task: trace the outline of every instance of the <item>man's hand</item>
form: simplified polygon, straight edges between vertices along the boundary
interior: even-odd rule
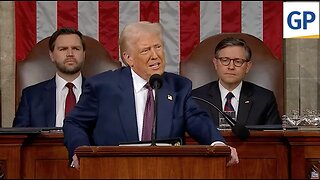
[[[72,158],[73,160],[71,164],[71,167],[76,169],[79,170],[80,168],[80,166],[79,161],[75,153],[74,156]]]
[[[230,159],[227,164],[227,167],[234,165],[239,163],[239,160],[236,149],[230,146],[228,146],[230,149],[231,150]],[[213,145],[215,146],[227,146],[223,143],[217,143],[215,144]]]
[[[230,160],[228,161],[227,166],[227,167],[230,166],[234,165],[239,163],[239,160],[236,149],[230,146],[228,146],[231,150]]]

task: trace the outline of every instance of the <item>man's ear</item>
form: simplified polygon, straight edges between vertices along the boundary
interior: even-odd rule
[[[132,56],[128,56],[130,55],[126,52],[124,52],[123,51],[122,56],[125,62],[124,63],[131,67],[133,67],[133,61],[131,57]]]
[[[52,62],[56,62],[55,61],[53,57],[53,53],[50,49],[49,51],[49,55]]]
[[[247,64],[246,70],[246,74],[249,72],[252,66],[252,61],[248,61]]]
[[[212,60],[213,65],[215,69],[216,71],[217,69],[217,62],[218,60],[214,57]]]

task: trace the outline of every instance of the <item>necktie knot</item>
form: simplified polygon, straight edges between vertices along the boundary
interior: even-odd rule
[[[232,92],[229,92],[226,96],[227,100],[231,100],[234,96]]]
[[[74,85],[73,83],[68,82],[66,85],[67,88],[72,90]]]
[[[147,83],[143,86],[150,91],[151,89],[152,91],[152,88],[149,83]]]

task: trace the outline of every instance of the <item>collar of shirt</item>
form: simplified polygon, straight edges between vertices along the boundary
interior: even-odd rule
[[[55,79],[56,83],[56,88],[57,92],[60,92],[64,89],[62,88],[66,88],[65,86],[67,82],[66,80],[65,80],[56,73]],[[75,94],[79,94],[76,92],[81,92],[82,84],[82,77],[81,72],[78,77],[74,80],[71,82],[74,84],[74,88]]]
[[[234,97],[237,101],[238,103],[239,101],[241,88],[242,86],[242,80],[237,87],[231,91],[234,95]],[[230,92],[225,88],[223,87],[219,79],[219,86],[221,97],[221,98],[225,103],[226,99],[226,95]]]
[[[242,80],[237,87],[231,91],[234,95],[234,98],[232,98],[231,103],[235,111],[235,115],[237,118],[238,110],[240,96],[240,93],[242,85]],[[227,93],[229,93],[229,91],[223,87],[221,83],[220,82],[219,80],[219,87],[221,95],[222,107],[223,108],[227,100],[226,97]]]
[[[132,78],[133,80],[133,84],[135,92],[136,93],[137,93],[142,90],[145,89],[144,86],[147,82],[147,81],[142,78],[138,75],[131,69]]]

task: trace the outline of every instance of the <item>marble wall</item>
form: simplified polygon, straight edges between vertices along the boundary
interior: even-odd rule
[[[2,127],[11,127],[15,112],[15,50],[14,27],[14,2],[10,1],[0,1],[0,88],[1,110],[1,115]]]
[[[285,74],[285,102],[286,114],[291,114],[291,110],[298,110],[300,114],[304,114],[304,111],[308,109],[313,110],[320,110],[320,105],[319,96],[320,91],[319,87],[320,67],[320,39],[285,39],[284,42],[284,52]]]
[[[320,76],[320,39],[286,39],[283,43],[283,52],[284,56],[283,60],[285,64],[285,94],[284,105],[286,114],[290,114],[291,110],[295,110],[316,109],[320,109],[320,104],[319,100],[320,90],[319,80]],[[11,1],[0,1],[0,86],[1,112],[2,127],[11,127],[15,112],[15,58],[14,19],[14,3]]]

